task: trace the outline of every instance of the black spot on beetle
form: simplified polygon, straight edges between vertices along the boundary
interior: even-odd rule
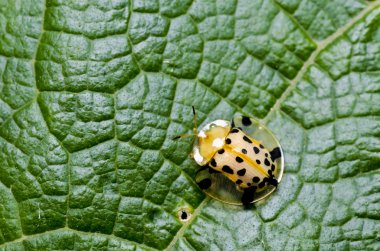
[[[231,133],[238,133],[239,131],[239,129],[235,128],[234,127],[231,131]]]
[[[271,166],[271,170],[274,171],[275,171],[275,165],[273,163]]]
[[[211,166],[216,167],[217,165],[217,164],[214,158],[210,161]]]
[[[261,149],[262,149],[266,148],[261,144],[259,145]]]
[[[246,149],[242,149],[242,153],[247,154],[247,150]]]
[[[225,141],[226,144],[231,144],[231,139],[227,138]]]
[[[265,157],[264,163],[266,166],[270,166],[270,163],[268,159],[266,158]]]
[[[238,163],[242,163],[243,161],[244,160],[240,157],[238,156],[235,158]]]
[[[268,153],[265,153],[265,157],[268,157]]]
[[[226,151],[223,149],[222,149],[218,150],[219,155],[220,154],[222,154]]]
[[[255,183],[258,183],[260,180],[260,178],[256,176],[251,180]]]
[[[244,126],[250,126],[252,123],[251,119],[249,117],[243,116],[242,117],[242,122]]]
[[[235,173],[233,171],[229,166],[225,165],[222,167],[222,170],[227,173],[231,174]]]
[[[243,140],[249,143],[253,143],[252,142],[248,137],[244,135],[243,138]]]
[[[256,163],[260,165],[261,163],[261,161],[257,159],[256,158]]]
[[[252,183],[247,183],[247,187],[248,185],[250,188],[251,184]]]
[[[258,149],[255,145],[255,147],[253,147],[254,152],[257,154],[260,152],[259,147]]]
[[[246,172],[246,169],[244,168],[238,171],[237,172],[238,175],[240,176],[244,176]]]
[[[272,175],[272,171],[270,170],[268,170],[268,173],[271,177]]]
[[[238,179],[238,181],[237,179],[235,183],[238,185],[240,185],[242,182],[242,180]]]

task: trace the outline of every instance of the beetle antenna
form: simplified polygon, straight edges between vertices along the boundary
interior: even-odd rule
[[[196,136],[198,135],[197,122],[196,118],[196,114],[194,106],[192,106],[193,116],[194,125],[193,132],[192,134],[185,134],[174,137],[171,139],[176,140],[182,138],[190,137],[191,136]]]
[[[194,106],[192,106],[193,114],[194,126],[193,130],[195,135],[198,135],[197,122],[197,118]]]
[[[193,134],[185,134],[176,136],[172,138],[172,140],[176,140],[182,138],[190,137],[191,136],[195,136],[195,134],[191,133]]]

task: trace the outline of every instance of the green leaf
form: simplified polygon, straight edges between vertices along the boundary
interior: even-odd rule
[[[0,250],[301,250],[378,250],[380,225],[380,1],[344,0],[323,1],[301,0],[183,1],[155,0],[66,1],[54,0],[0,0]],[[229,119],[236,113],[257,117],[270,127],[279,139],[285,151],[285,176],[277,191],[266,200],[258,203],[250,210],[224,204],[206,197],[194,182],[197,166],[189,156],[193,142],[191,138],[172,141],[173,136],[190,132],[193,126],[192,105],[196,106],[199,126],[216,119]],[[188,221],[180,221],[180,210],[188,211]]]

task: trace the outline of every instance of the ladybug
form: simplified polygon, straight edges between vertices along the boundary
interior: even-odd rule
[[[253,202],[255,193],[262,191],[269,186],[277,187],[278,181],[275,176],[277,165],[276,160],[282,156],[280,148],[276,147],[270,150],[265,147],[263,143],[251,137],[244,132],[246,127],[250,127],[252,124],[251,118],[245,116],[241,116],[230,121],[224,120],[216,120],[206,125],[198,132],[196,124],[196,114],[193,106],[194,122],[194,133],[175,137],[174,139],[195,135],[198,143],[194,145],[191,155],[195,161],[201,168],[198,172],[205,169],[209,169],[209,173],[220,173],[236,184],[236,188],[244,193],[241,198],[242,204],[246,206]],[[201,189],[208,189],[212,184],[212,180],[208,177],[199,181],[198,184]]]

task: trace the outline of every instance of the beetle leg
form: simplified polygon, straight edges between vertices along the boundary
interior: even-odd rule
[[[245,189],[244,188],[243,196],[242,194],[242,199],[241,199],[244,206],[248,206],[252,203],[254,199],[254,195],[256,190],[256,187],[250,187]]]
[[[279,147],[275,147],[277,148],[272,149],[272,151],[270,151],[270,153],[272,161],[274,161],[279,158],[281,157],[281,152]]]
[[[197,175],[198,173],[205,170],[209,168],[209,166],[207,165],[203,165],[205,166],[201,166],[196,172]]]
[[[197,183],[199,187],[203,190],[204,189],[208,189],[211,185],[212,184],[211,179],[207,177],[203,179],[198,182]],[[209,173],[211,169],[208,165],[203,165],[205,166],[201,166],[197,171],[196,174],[198,174],[198,173],[207,169],[208,169]]]
[[[276,187],[277,187],[278,183],[277,179],[274,178],[274,176],[270,176],[268,180],[268,183]]]
[[[210,167],[209,166],[209,171],[208,169],[209,174],[218,173],[220,173],[220,171],[218,171]]]
[[[238,190],[240,192],[244,192],[244,189],[242,188],[238,185],[236,185],[236,190]]]
[[[206,178],[197,183],[198,185],[202,190],[207,189],[211,186],[212,183],[210,178]]]

